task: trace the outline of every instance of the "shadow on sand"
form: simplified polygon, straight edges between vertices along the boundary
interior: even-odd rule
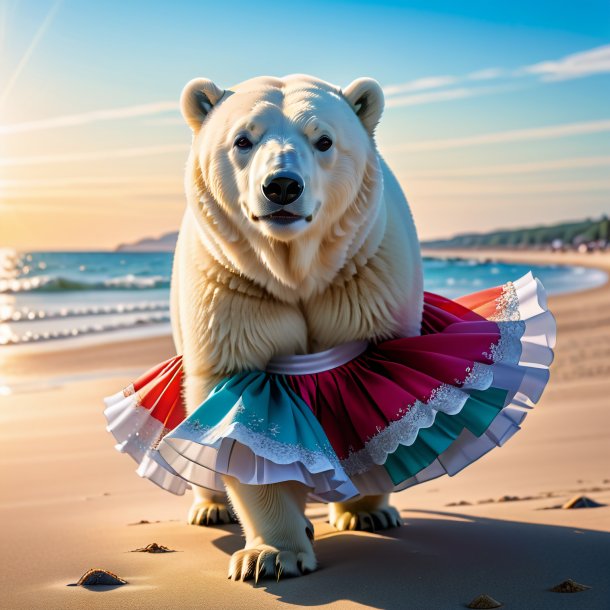
[[[331,533],[316,539],[315,546],[320,570],[306,577],[279,581],[265,580],[257,584],[286,605],[313,607],[345,600],[375,608],[392,610],[397,609],[437,610],[460,608],[483,592],[504,603],[509,608],[528,610],[547,609],[610,609],[610,534],[597,531],[499,520],[454,513],[426,511],[408,511],[408,525],[376,535],[360,533]],[[573,594],[552,593],[549,588],[568,578],[590,586],[591,590]],[[214,544],[229,555],[243,546],[242,538],[235,532],[216,540]]]

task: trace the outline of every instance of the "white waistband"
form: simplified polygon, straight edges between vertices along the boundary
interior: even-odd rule
[[[275,357],[270,360],[265,368],[266,372],[279,374],[300,375],[317,373],[332,369],[342,365],[352,360],[365,351],[368,346],[368,341],[352,341],[334,347],[327,350],[310,354],[281,356]]]

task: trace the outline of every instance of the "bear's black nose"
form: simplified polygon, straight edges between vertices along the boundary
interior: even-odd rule
[[[280,175],[272,178],[268,183],[263,185],[262,190],[265,197],[272,202],[281,205],[287,205],[297,200],[303,191],[303,182],[295,176]]]

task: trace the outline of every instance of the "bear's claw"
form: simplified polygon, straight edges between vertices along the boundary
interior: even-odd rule
[[[241,550],[234,553],[231,559],[229,567],[228,578],[234,580],[249,580],[253,578],[256,582],[263,577],[273,577],[279,580],[283,576],[299,576],[313,571],[316,567],[316,561],[313,551],[305,552],[297,552],[282,550],[269,545],[262,544],[251,548]]]
[[[237,523],[237,519],[229,505],[223,503],[219,503],[208,501],[196,502],[190,508],[187,521],[192,525],[209,526],[211,525]]]
[[[336,520],[330,524],[342,531],[351,530],[370,531],[372,532],[385,529],[402,526],[402,522],[399,513],[394,507],[389,506],[384,508],[368,512],[364,511],[354,512],[346,511],[337,516]]]

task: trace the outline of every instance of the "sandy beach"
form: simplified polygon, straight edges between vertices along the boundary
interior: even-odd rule
[[[394,495],[393,502],[404,519],[404,527],[377,533],[341,533],[328,526],[324,504],[310,504],[308,514],[314,524],[319,570],[306,577],[253,584],[227,581],[229,555],[243,545],[238,525],[209,528],[186,525],[185,519],[191,496],[175,497],[134,474],[135,463],[114,451],[112,438],[105,430],[101,399],[129,383],[133,374],[174,354],[169,336],[67,349],[60,345],[34,353],[0,350],[0,420],[1,607],[9,609],[171,609],[310,608],[459,609],[482,592],[516,609],[610,609],[610,283],[599,288],[549,299],[558,323],[558,345],[548,390],[524,423],[523,430],[508,443],[453,478],[444,477]],[[587,265],[610,271],[610,255],[481,252],[475,255],[509,261]],[[67,586],[93,567],[108,569],[128,581],[126,586],[98,590]],[[575,495],[585,495],[605,506],[571,510],[555,509]],[[548,590],[569,577],[592,588],[572,595]],[[164,554],[130,553],[154,542],[178,551]],[[474,253],[442,252],[443,256]]]

